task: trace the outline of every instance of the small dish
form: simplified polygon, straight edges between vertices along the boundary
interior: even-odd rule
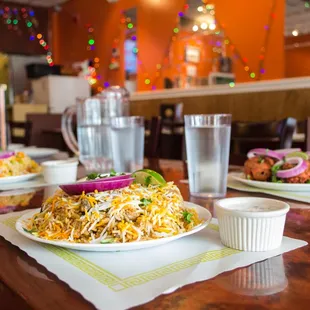
[[[275,249],[281,245],[286,217],[286,215],[290,208],[288,204],[284,202],[272,199],[249,197],[238,197],[219,200],[215,203],[215,210],[219,223],[220,235],[222,243],[227,246],[236,249],[246,251],[267,251]]]
[[[67,160],[55,160],[43,162],[41,165],[43,169],[43,174],[44,180],[46,183],[53,184],[61,184],[66,183],[75,182],[77,177],[77,173],[78,161],[75,159],[71,159]]]

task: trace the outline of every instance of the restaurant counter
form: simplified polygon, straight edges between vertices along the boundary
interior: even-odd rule
[[[260,121],[279,120],[288,117],[293,117],[299,120],[303,120],[310,115],[310,77],[292,78],[277,80],[262,81],[227,85],[206,86],[186,89],[171,89],[133,93],[131,97],[131,115],[141,115],[148,118],[159,115],[160,107],[161,104],[178,103],[183,103],[183,114],[197,114],[230,113],[233,115],[233,120],[244,121]]]

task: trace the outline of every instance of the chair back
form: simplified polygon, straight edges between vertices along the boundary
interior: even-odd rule
[[[146,120],[145,123],[146,134],[145,145],[145,157],[150,158],[156,158],[159,156],[159,152],[160,138],[162,126],[161,118],[159,117],[152,117],[151,120]]]
[[[32,127],[32,123],[29,121],[23,122],[11,121],[9,123],[9,127],[10,137],[9,139],[11,143],[20,143],[26,145],[24,146],[28,146],[30,145],[31,131]],[[16,129],[20,129],[24,131],[24,133],[22,136],[16,134]]]
[[[164,120],[177,121],[181,121],[183,118],[183,103],[171,104],[166,104],[164,103],[160,105],[160,115],[163,121]]]
[[[281,121],[280,140],[280,149],[290,148],[292,147],[293,139],[293,135],[296,130],[297,126],[297,120],[294,118],[289,117]]]
[[[51,139],[44,134],[44,130],[55,129],[61,129],[61,114],[32,114],[27,114],[27,121],[30,121],[32,124],[32,128],[30,140],[31,145],[34,145],[40,147],[49,147],[61,149],[61,143],[63,143],[61,133],[59,136],[60,141],[56,141],[57,139]]]
[[[306,121],[306,132],[305,130],[306,136],[306,151],[310,152],[310,117],[308,117]]]
[[[241,138],[256,138],[269,137],[267,138],[275,137],[279,137],[279,135],[282,129],[282,125],[281,123],[280,125],[278,121],[273,121],[269,122],[261,122],[257,123],[257,122],[253,123],[249,122],[233,122],[232,125],[232,137]]]

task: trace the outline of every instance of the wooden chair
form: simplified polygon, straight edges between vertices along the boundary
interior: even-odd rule
[[[30,145],[31,131],[32,127],[32,123],[29,121],[24,122],[10,121],[9,124],[9,129],[10,135],[9,139],[11,143],[20,143],[26,145],[24,146],[28,146]],[[19,129],[24,131],[24,132],[23,136],[17,135],[16,133],[16,129]]]
[[[159,151],[160,137],[162,125],[161,118],[159,117],[152,117],[151,120],[146,120],[145,123],[146,134],[145,145],[145,157],[150,158],[158,158],[159,156]]]
[[[305,133],[306,135],[305,143],[306,145],[306,151],[310,152],[310,117],[308,117],[306,121],[306,127],[305,125],[306,129]]]
[[[160,106],[160,115],[163,121],[165,121],[170,120],[171,122],[174,121],[182,121],[183,119],[183,103],[174,103],[176,104],[170,103],[162,103]]]
[[[145,123],[146,136],[145,139],[145,157],[147,158],[148,162],[147,168],[154,170],[160,173],[161,173],[161,171],[159,163],[160,139],[162,126],[162,122],[160,117],[152,117],[152,119],[150,120],[146,120]]]
[[[232,127],[232,133],[231,154],[241,154],[246,155],[249,150],[253,148],[268,148],[272,149],[283,148],[289,148],[292,146],[293,136],[297,123],[296,119],[292,118],[288,118],[280,121],[262,122],[258,123],[242,122],[233,122]]]

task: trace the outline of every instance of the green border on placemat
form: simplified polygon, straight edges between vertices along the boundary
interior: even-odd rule
[[[217,260],[232,255],[240,253],[241,251],[225,247],[224,249],[218,250],[208,251],[187,259],[170,264],[153,270],[122,279],[99,266],[82,257],[76,253],[68,249],[60,247],[39,243],[37,243],[41,246],[64,260],[112,290],[116,292],[137,286],[170,274],[176,272],[178,272],[187,268],[197,265],[202,262],[207,262]],[[19,216],[5,219],[2,223],[14,230],[16,222]],[[219,230],[218,225],[210,223],[207,228],[217,231]]]

